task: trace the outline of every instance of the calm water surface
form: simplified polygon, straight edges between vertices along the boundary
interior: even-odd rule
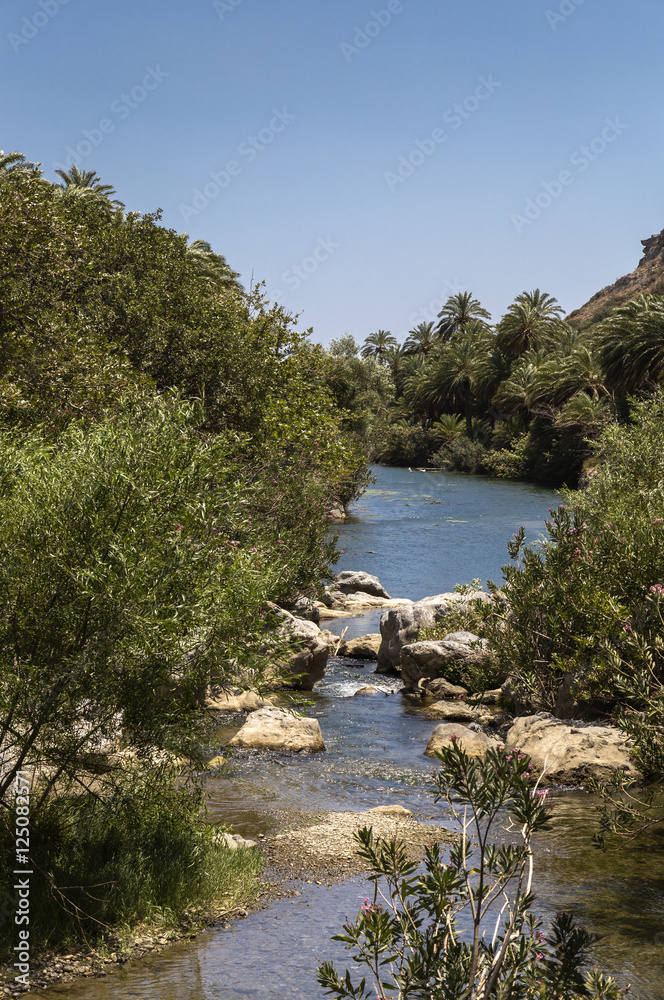
[[[447,817],[427,792],[434,764],[422,755],[434,724],[421,718],[398,694],[399,681],[373,675],[373,663],[357,670],[340,660],[331,660],[327,676],[317,687],[309,713],[321,721],[327,753],[306,757],[246,752],[233,755],[232,776],[208,781],[212,816],[245,836],[272,832],[284,824],[284,811],[359,810],[390,802],[404,804],[422,821],[445,824]],[[476,578],[500,581],[510,535],[523,524],[531,541],[542,535],[548,510],[559,502],[555,493],[533,486],[438,473],[376,468],[377,482],[352,507],[350,520],[337,528],[342,553],[337,569],[362,569],[377,574],[390,594],[414,598],[440,593]],[[360,880],[329,886],[303,884],[301,897],[277,902],[224,930],[219,929],[113,972],[106,978],[37,994],[84,1000],[206,1000],[213,997],[222,1000],[322,1000],[324,995],[315,982],[315,968],[322,959],[333,958],[345,969],[346,953],[329,939],[347,916],[354,916],[366,892]],[[598,962],[649,1000],[664,999],[664,850],[658,837],[616,854],[600,854],[591,844],[594,800],[577,791],[554,797],[555,828],[537,843],[537,909],[545,915],[562,908],[573,910],[590,928],[605,935],[595,949]],[[336,621],[329,626],[338,633],[346,627],[350,636],[378,630],[378,614]],[[231,716],[217,734],[218,751],[244,720]],[[372,698],[354,698],[354,692],[371,682],[385,693]]]

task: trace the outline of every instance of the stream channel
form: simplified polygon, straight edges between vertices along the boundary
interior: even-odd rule
[[[445,810],[427,794],[434,763],[422,754],[435,723],[424,719],[395,692],[400,683],[393,678],[369,676],[376,664],[357,669],[333,658],[326,677],[316,687],[308,713],[319,719],[327,748],[324,754],[291,757],[247,751],[234,754],[231,775],[208,780],[211,815],[245,836],[268,835],[283,827],[287,815],[335,810],[361,810],[388,803],[404,804],[422,821],[445,825]],[[415,599],[448,591],[475,578],[501,582],[501,566],[507,562],[506,543],[522,524],[531,542],[542,536],[549,508],[559,503],[556,493],[536,486],[439,472],[375,468],[376,481],[351,508],[349,520],[336,528],[342,553],[336,569],[364,570],[377,575],[391,596]],[[111,971],[106,978],[64,985],[32,995],[73,1000],[285,1000],[321,1000],[325,995],[316,982],[315,969],[321,960],[332,958],[342,972],[349,963],[342,946],[329,940],[348,916],[354,918],[367,890],[361,878],[330,885],[293,881],[300,895],[278,900],[223,929],[217,928]],[[603,935],[593,951],[598,964],[645,1000],[664,999],[664,838],[654,836],[611,854],[594,849],[591,837],[597,821],[592,797],[582,792],[562,790],[552,796],[553,830],[537,836],[534,909],[546,916],[560,909],[572,909],[579,921]],[[379,613],[320,623],[338,634],[347,628],[347,638],[379,631]],[[242,717],[229,717],[219,732],[219,748],[242,725]],[[386,691],[387,697],[354,698],[353,693],[370,682]]]

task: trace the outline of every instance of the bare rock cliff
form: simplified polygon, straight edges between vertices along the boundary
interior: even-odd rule
[[[585,305],[574,311],[567,317],[567,321],[575,326],[585,326],[592,322],[596,322],[604,318],[610,310],[645,293],[664,294],[664,230],[641,242],[644,248],[642,258],[634,271],[620,278],[613,284],[596,293]]]

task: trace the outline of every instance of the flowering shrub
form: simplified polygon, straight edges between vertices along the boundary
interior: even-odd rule
[[[330,961],[318,969],[318,981],[333,997],[360,1000],[374,996],[379,1000],[483,1000],[493,997],[509,1000],[543,997],[558,1000],[575,997],[616,998],[622,994],[613,980],[586,966],[589,950],[596,936],[575,924],[570,914],[558,913],[548,929],[531,913],[533,869],[532,835],[548,826],[546,799],[529,781],[530,761],[520,751],[489,750],[484,761],[469,757],[454,740],[437,754],[441,764],[434,792],[435,800],[446,799],[461,831],[447,858],[437,842],[428,847],[423,868],[407,859],[404,843],[374,837],[370,827],[357,832],[358,853],[368,864],[374,889],[373,901],[366,898],[355,921],[344,926],[342,934],[334,936],[353,952],[353,961],[368,968],[372,981],[363,978],[356,984],[348,970],[341,977]],[[490,832],[507,812],[515,842],[492,845]]]

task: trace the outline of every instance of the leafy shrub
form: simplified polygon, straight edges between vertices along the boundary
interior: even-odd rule
[[[99,937],[107,927],[158,919],[165,923],[177,922],[188,907],[201,909],[220,904],[223,895],[227,907],[248,899],[256,890],[256,879],[262,862],[256,851],[231,851],[215,841],[214,828],[203,822],[201,789],[176,787],[168,767],[157,771],[125,770],[123,780],[107,790],[51,798],[31,821],[30,935],[32,948],[69,946]],[[0,828],[0,853],[3,863],[0,896],[10,891],[11,881],[4,876],[15,868],[15,840],[4,826]],[[0,958],[8,960],[16,940],[14,920],[0,925]]]
[[[522,434],[515,438],[510,447],[498,450],[492,449],[487,452],[484,461],[487,468],[492,474],[499,478],[512,479],[520,479],[525,478],[532,467],[531,442],[527,434]]]
[[[473,473],[480,473],[489,471],[486,462],[487,449],[478,441],[470,441],[466,436],[448,442],[433,455],[431,462],[434,467],[446,470]]]
[[[318,969],[318,982],[335,998],[414,1000],[432,997],[448,1000],[525,1000],[536,997],[570,1000],[575,997],[616,998],[622,994],[613,981],[594,970],[584,969],[595,936],[576,924],[570,916],[559,912],[548,929],[531,913],[533,868],[531,841],[534,832],[547,828],[548,815],[544,797],[530,786],[528,757],[515,751],[489,750],[484,761],[471,758],[456,744],[437,753],[442,766],[436,780],[435,799],[445,799],[461,831],[446,860],[439,844],[427,848],[424,869],[408,861],[404,844],[396,840],[375,839],[370,828],[357,832],[358,854],[369,866],[374,899],[366,899],[354,922],[347,923],[333,939],[343,942],[356,963],[367,968],[372,980],[355,983],[349,970],[341,977],[330,961]],[[492,844],[489,839],[504,809],[512,816],[519,831],[517,843]]]
[[[428,463],[431,446],[430,434],[419,425],[409,425],[398,423],[390,426],[384,437],[375,443],[377,461],[388,465],[401,466],[423,465]]]
[[[572,676],[577,696],[588,704],[614,704],[620,699],[613,683],[612,657],[636,662],[630,637],[639,633],[647,645],[655,642],[646,607],[653,588],[664,584],[664,398],[661,393],[654,401],[635,404],[631,426],[610,425],[597,445],[602,461],[585,491],[565,493],[566,504],[553,511],[547,526],[548,538],[539,549],[523,548],[523,530],[507,548],[519,565],[504,567],[506,585],[496,597],[496,608],[486,610],[484,631],[500,664],[516,678],[523,692],[545,708],[555,709],[559,687],[566,673]]]

